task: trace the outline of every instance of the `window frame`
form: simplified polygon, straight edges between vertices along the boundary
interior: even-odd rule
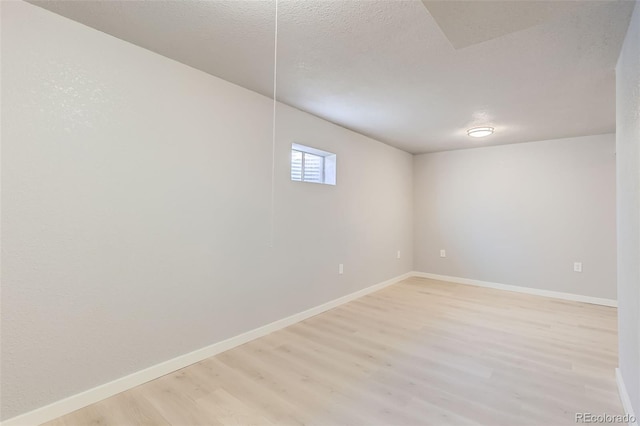
[[[336,154],[308,146],[295,143],[291,143],[290,160],[290,179],[295,182],[312,183],[335,186],[336,184],[336,171],[337,156]],[[308,156],[312,156],[320,159],[320,177],[319,181],[313,180],[305,180],[306,158]],[[300,162],[300,179],[293,179],[293,152],[299,153],[301,157]]]

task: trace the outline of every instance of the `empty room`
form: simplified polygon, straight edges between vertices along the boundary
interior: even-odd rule
[[[0,0],[1,229],[0,304],[0,422],[1,426],[152,425],[221,425],[556,426],[594,423],[637,426],[640,413],[640,6],[636,0],[501,1],[353,0]]]

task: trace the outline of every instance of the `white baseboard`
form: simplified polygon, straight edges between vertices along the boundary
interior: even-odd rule
[[[409,272],[331,301],[228,339],[155,365],[107,383],[55,402],[48,405],[1,422],[1,426],[13,426],[38,425],[102,400],[205,359],[281,329],[378,290],[413,276],[413,273]]]
[[[414,271],[413,276],[457,283],[477,286],[509,291],[529,294],[560,299],[574,301],[582,302],[612,307],[617,307],[617,301],[612,299],[608,299],[547,290],[489,282],[457,277],[448,276],[422,272]]]
[[[628,426],[638,426],[638,420],[635,416],[629,395],[628,395],[625,384],[623,379],[619,368],[616,368],[616,380],[621,401],[625,412],[630,418],[634,418],[636,420],[628,423]]]

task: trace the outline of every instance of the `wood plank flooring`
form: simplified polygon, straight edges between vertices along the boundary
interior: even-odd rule
[[[616,309],[607,307],[424,279],[412,278],[309,319],[47,423],[51,426],[88,425],[399,425],[575,425],[575,412],[623,414],[616,387],[614,370],[617,365],[617,336]]]

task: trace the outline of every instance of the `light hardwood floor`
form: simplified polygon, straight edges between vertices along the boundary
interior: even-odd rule
[[[599,306],[419,278],[412,278],[110,398],[50,422],[46,425],[239,425],[260,424],[369,425],[575,425],[575,412],[623,414],[617,392],[614,369],[617,365],[616,308]]]

